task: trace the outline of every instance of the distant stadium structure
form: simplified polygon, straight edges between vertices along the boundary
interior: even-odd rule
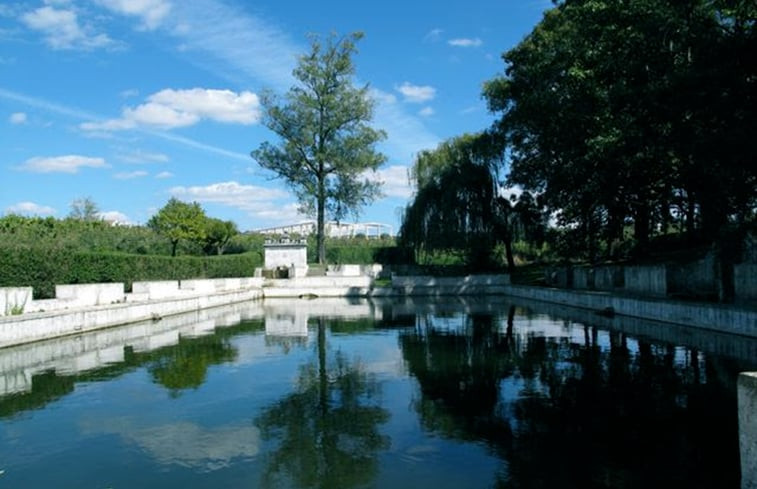
[[[389,225],[376,222],[350,223],[331,221],[325,223],[325,233],[328,238],[350,238],[359,235],[363,235],[370,238],[379,238],[384,235],[393,235],[393,227]],[[266,235],[282,235],[286,234],[293,235],[308,236],[316,232],[316,221],[304,221],[296,224],[279,226],[255,230],[255,232]]]

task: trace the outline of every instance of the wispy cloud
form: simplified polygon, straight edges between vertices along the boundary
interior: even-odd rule
[[[441,36],[443,32],[443,30],[439,28],[434,28],[426,34],[423,38],[424,42],[437,42],[441,40]]]
[[[43,34],[45,41],[53,50],[71,50],[75,49],[90,50],[101,48],[115,47],[119,44],[103,33],[95,33],[91,27],[81,25],[76,12],[72,9],[58,9],[48,5],[23,14],[20,19],[26,26]]]
[[[419,111],[418,114],[423,117],[429,117],[435,114],[435,113],[434,109],[430,106],[426,106]]]
[[[238,93],[228,90],[195,88],[184,90],[164,89],[148,97],[145,103],[132,108],[128,107],[123,110],[121,118],[97,122],[84,122],[79,126],[86,131],[112,131],[132,129],[142,126],[154,127],[168,129],[193,125],[203,120],[210,120],[226,123],[236,123],[248,125],[257,122],[260,116],[259,100],[256,94],[246,91]]]
[[[171,10],[171,3],[165,0],[95,0],[98,4],[114,12],[125,15],[139,18],[141,22],[141,27],[148,30],[152,30],[158,27],[167,17]]]
[[[63,155],[65,156],[47,157],[35,157],[27,160],[17,168],[20,170],[36,173],[64,173],[73,174],[78,173],[81,168],[108,168],[109,166],[103,158],[77,155]]]
[[[436,94],[436,90],[434,87],[426,85],[414,85],[408,82],[405,82],[401,85],[394,88],[402,94],[406,102],[417,103],[422,103],[433,99]]]
[[[0,88],[0,98],[17,102],[55,114],[90,122],[102,122],[104,118],[96,114],[78,108],[66,106],[62,104]],[[189,138],[161,131],[144,128],[138,128],[140,132],[162,139],[174,142],[178,144],[229,158],[247,162],[251,161],[249,154],[234,152]],[[87,133],[88,136],[105,136],[110,137],[110,133],[96,132]]]
[[[244,185],[234,181],[230,181],[201,186],[177,186],[169,189],[169,194],[182,199],[196,201],[202,203],[213,203],[239,209],[251,216],[268,220],[286,221],[292,218],[291,212],[285,214],[281,200],[291,199],[290,194],[282,190],[251,185]]]
[[[28,118],[26,113],[22,112],[18,112],[11,114],[8,119],[11,124],[16,125],[22,125],[27,123]]]
[[[392,94],[374,89],[371,95],[377,100],[375,118],[375,126],[385,130],[388,136],[386,141],[382,144],[382,151],[386,151],[395,162],[409,164],[419,151],[435,147],[439,143],[440,139],[426,128],[418,116],[409,114],[396,99]]]
[[[155,178],[158,179],[166,179],[171,178],[175,175],[172,173],[167,171],[163,171],[155,175]]]
[[[134,150],[130,151],[119,152],[116,157],[120,160],[127,163],[138,164],[160,163],[164,163],[170,160],[169,156],[162,153],[148,152],[141,150]]]
[[[448,44],[452,46],[468,48],[469,47],[477,47],[482,45],[483,41],[479,38],[457,38],[448,40]]]
[[[408,198],[413,194],[413,189],[408,174],[408,166],[395,165],[380,169],[368,177],[372,180],[377,181],[382,183],[382,191],[388,197]]]
[[[217,0],[194,0],[174,5],[171,17],[173,22],[170,32],[179,41],[185,51],[203,54],[219,63],[221,73],[230,69],[247,78],[251,77],[269,87],[280,90],[288,88],[293,82],[292,71],[295,66],[297,57],[303,50],[300,44],[292,41],[285,33],[268,20],[250,15],[239,8]]]
[[[148,172],[141,170],[136,171],[128,172],[121,172],[114,174],[114,178],[121,180],[126,180],[144,177],[148,176]]]
[[[6,214],[31,215],[38,215],[43,216],[56,214],[57,210],[51,207],[42,205],[28,201],[24,201],[10,206],[6,208]]]

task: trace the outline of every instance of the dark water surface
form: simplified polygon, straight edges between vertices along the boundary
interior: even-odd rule
[[[757,370],[756,340],[700,332],[658,324],[594,317],[589,314],[499,299],[467,301],[448,299],[438,302],[377,302],[340,300],[272,301],[221,308],[0,351],[0,489],[7,488],[434,488],[740,488],[736,377],[741,370]]]

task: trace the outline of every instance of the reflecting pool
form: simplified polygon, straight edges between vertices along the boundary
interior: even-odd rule
[[[0,349],[0,488],[401,488],[740,488],[736,377],[741,370],[757,370],[757,341],[660,324],[601,317],[574,310],[499,298],[465,300],[449,298],[441,301],[293,300],[235,305],[18,347]]]

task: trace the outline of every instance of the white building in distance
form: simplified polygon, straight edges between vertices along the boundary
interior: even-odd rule
[[[378,238],[384,235],[393,235],[393,228],[389,225],[376,222],[352,223],[330,221],[325,223],[325,236],[332,238],[350,238],[359,235],[363,235],[369,238]],[[256,233],[267,235],[282,235],[287,234],[291,235],[308,236],[316,232],[316,222],[311,220],[296,224],[273,227],[255,230]]]

